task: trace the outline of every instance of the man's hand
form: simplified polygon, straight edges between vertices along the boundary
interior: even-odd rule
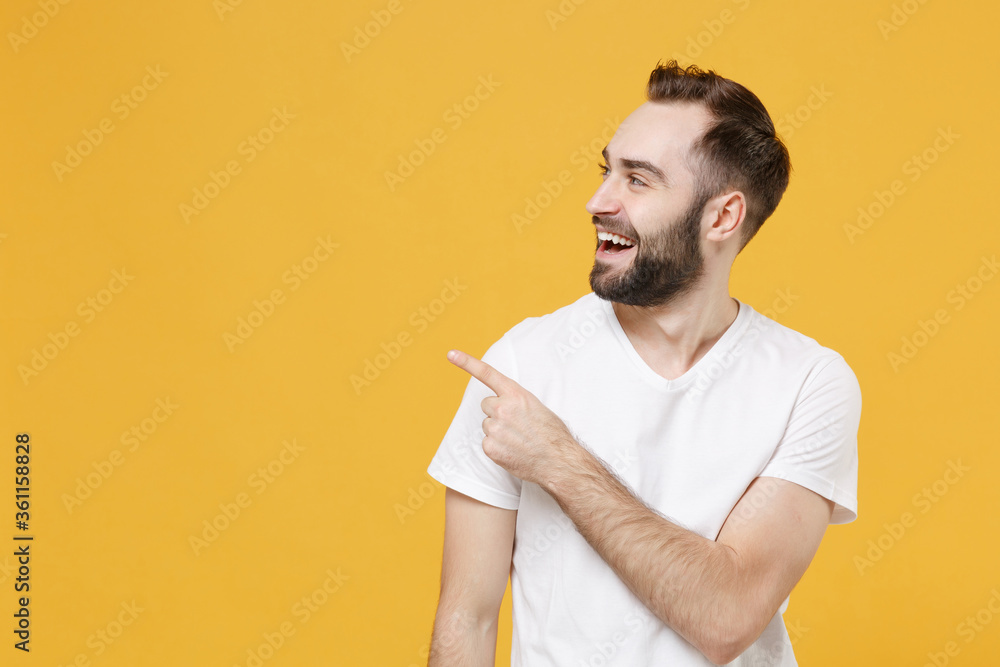
[[[553,475],[565,458],[580,447],[563,421],[528,391],[484,362],[461,351],[453,350],[448,353],[448,360],[470,374],[495,392],[497,396],[489,396],[482,401],[482,409],[487,416],[483,422],[484,439],[482,444],[484,453],[513,475],[523,480],[542,484],[547,477]]]

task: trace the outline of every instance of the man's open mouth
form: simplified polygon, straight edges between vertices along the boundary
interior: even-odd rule
[[[638,243],[633,239],[617,234],[598,231],[597,238],[602,242],[598,248],[598,253],[611,254],[619,254],[630,250]]]

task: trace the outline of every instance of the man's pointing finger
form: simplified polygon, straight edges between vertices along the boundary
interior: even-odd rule
[[[450,350],[447,355],[448,360],[455,365],[464,370],[487,386],[498,395],[502,392],[510,390],[517,386],[515,382],[481,360],[458,350]]]

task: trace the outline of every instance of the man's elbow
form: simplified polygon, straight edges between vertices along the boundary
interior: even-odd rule
[[[460,606],[442,606],[438,610],[435,620],[435,630],[440,633],[443,641],[449,642],[454,641],[456,637],[487,636],[497,625],[498,617]]]
[[[745,636],[719,636],[700,649],[707,659],[716,665],[724,665],[728,664],[736,659],[755,641],[756,637],[747,639]]]
[[[752,641],[744,643],[743,641],[722,639],[702,649],[702,654],[715,665],[725,665],[731,662],[737,658],[748,648]]]
[[[438,608],[433,630],[429,664],[433,666],[454,664],[458,663],[476,665],[487,663],[492,664],[491,654],[495,653],[496,634],[498,625],[498,616],[475,612],[459,605],[443,605]]]
[[[736,551],[730,548],[726,552],[733,557],[734,581],[742,582],[730,589],[730,595],[719,596],[709,613],[709,622],[705,624],[701,637],[703,645],[696,647],[715,665],[726,665],[740,657],[761,635],[778,612],[780,601],[775,599],[772,583],[768,579],[756,576],[747,567]]]
[[[759,638],[767,624],[751,621],[748,614],[741,618],[725,624],[718,624],[706,633],[703,646],[698,647],[708,660],[717,665],[725,665],[735,660],[741,655]]]

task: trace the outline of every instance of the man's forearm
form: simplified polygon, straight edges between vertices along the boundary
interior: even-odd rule
[[[641,601],[659,618],[709,657],[723,655],[745,639],[753,600],[748,599],[746,582],[742,580],[739,556],[733,549],[680,527],[653,511],[640,500],[592,454],[577,443],[573,443],[557,468],[543,486],[575,524],[581,534]]]
[[[435,622],[428,660],[428,667],[450,667],[458,665],[473,667],[493,667],[495,663],[497,635],[497,621],[486,624],[474,621],[463,615],[439,609]]]

